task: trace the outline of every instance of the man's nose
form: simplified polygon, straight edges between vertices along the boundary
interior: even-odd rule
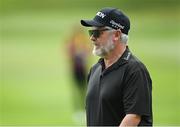
[[[90,39],[91,41],[95,41],[97,39],[92,35],[91,34]]]

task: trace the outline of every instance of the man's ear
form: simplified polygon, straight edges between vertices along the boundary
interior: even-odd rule
[[[115,41],[119,40],[121,35],[121,31],[120,30],[116,30],[118,31],[115,31],[114,38],[113,40]]]

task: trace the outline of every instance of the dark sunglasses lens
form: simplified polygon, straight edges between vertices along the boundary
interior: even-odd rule
[[[96,38],[98,38],[100,35],[100,31],[98,30],[94,30],[93,36]]]
[[[100,35],[100,31],[98,30],[89,30],[89,36],[91,37],[93,34],[93,37],[98,38]]]

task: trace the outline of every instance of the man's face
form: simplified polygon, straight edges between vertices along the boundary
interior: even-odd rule
[[[95,31],[90,31],[93,32],[89,34],[92,34],[90,38],[91,39],[94,46],[93,49],[93,54],[98,56],[103,57],[107,56],[114,48],[115,46],[114,47],[113,36],[111,28],[110,30],[106,28],[102,27],[104,28],[101,28],[93,27],[92,30],[97,30]]]

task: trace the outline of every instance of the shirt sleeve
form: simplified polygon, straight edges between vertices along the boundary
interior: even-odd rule
[[[138,70],[134,72],[133,73],[126,77],[125,83],[123,91],[123,103],[126,115],[127,114],[136,114],[142,116],[147,116],[151,115],[152,97],[151,90],[152,92],[152,83],[148,72],[144,70]]]

